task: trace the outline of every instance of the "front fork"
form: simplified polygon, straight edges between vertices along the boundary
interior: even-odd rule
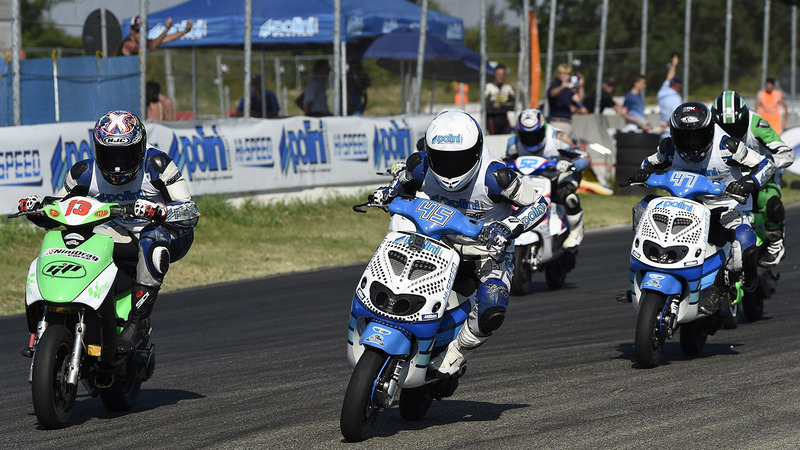
[[[29,346],[29,354],[22,353],[26,356],[32,357],[34,353],[36,346],[40,340],[44,332],[48,328],[47,316],[49,309],[46,304],[43,308],[42,316],[37,325],[36,332],[32,334],[30,339]],[[33,358],[32,358],[30,367],[29,372],[29,377],[28,379],[29,383],[32,383],[33,371]]]
[[[376,404],[383,408],[389,408],[393,402],[399,386],[399,378],[404,364],[407,360],[400,359],[395,362],[393,372],[390,379],[380,384],[380,389],[376,389],[376,393],[381,395],[377,395],[375,399],[374,398]],[[387,365],[391,365],[393,357],[390,356],[386,362]],[[381,377],[379,373],[379,379],[375,381],[379,383]]]
[[[77,386],[79,376],[85,330],[85,311],[82,307],[78,314],[78,320],[75,326],[74,340],[72,352],[67,375],[67,383],[70,385]]]
[[[680,298],[673,296],[668,296],[664,307],[662,310],[660,318],[661,330],[661,334],[667,339],[671,339],[678,325],[678,315],[680,303]]]

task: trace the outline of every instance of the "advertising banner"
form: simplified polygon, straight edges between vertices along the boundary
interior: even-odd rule
[[[186,177],[192,195],[259,193],[294,190],[312,187],[382,182],[387,178],[377,175],[395,162],[403,161],[415,150],[417,140],[422,137],[433,116],[391,116],[378,118],[347,117],[266,119],[226,119],[192,122],[146,122],[148,142],[168,154]],[[92,122],[67,123],[0,128],[0,213],[16,212],[18,199],[31,195],[52,195],[60,189],[69,170],[75,162],[93,157]]]

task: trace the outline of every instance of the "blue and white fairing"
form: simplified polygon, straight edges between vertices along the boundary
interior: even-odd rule
[[[470,300],[453,293],[452,288],[460,261],[460,254],[439,240],[447,235],[461,235],[476,239],[483,229],[483,223],[468,217],[455,209],[428,199],[397,197],[388,206],[389,210],[410,220],[416,226],[416,232],[389,231],[368,264],[358,284],[352,304],[348,336],[348,359],[353,366],[363,353],[365,346],[374,347],[389,355],[408,356],[409,363],[404,366],[399,380],[400,387],[411,387],[423,385],[432,350],[445,346],[454,339],[467,317],[471,306]]]
[[[666,173],[651,175],[647,182],[647,186],[659,186],[676,196],[654,198],[642,206],[647,208],[638,223],[631,251],[631,267],[630,278],[633,303],[636,311],[646,291],[659,292],[669,297],[679,297],[682,303],[678,317],[679,322],[695,320],[697,313],[697,305],[700,291],[712,285],[720,269],[724,267],[730,248],[729,243],[720,248],[708,243],[710,224],[710,210],[702,203],[692,200],[706,195],[719,196],[724,192],[724,184],[690,172],[672,171]]]

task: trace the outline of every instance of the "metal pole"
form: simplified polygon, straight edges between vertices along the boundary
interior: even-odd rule
[[[557,0],[550,0],[550,13],[548,35],[547,58],[545,81],[545,90],[544,113],[546,117],[549,116],[549,89],[547,88],[551,82],[553,66],[553,50],[555,23],[557,4]]]
[[[595,101],[594,110],[596,114],[600,115],[602,112],[600,107],[602,90],[602,81],[604,70],[604,60],[606,40],[608,11],[608,0],[603,0],[602,11],[601,28],[598,57],[598,70],[595,93]]]
[[[101,30],[101,50],[104,57],[108,57],[108,49],[107,30],[106,9],[104,5],[100,7]]]
[[[481,53],[480,79],[478,85],[478,90],[480,98],[480,118],[479,122],[482,129],[485,129],[487,123],[486,118],[486,96],[484,95],[484,91],[486,80],[486,67],[487,63],[486,34],[486,0],[481,0],[480,5],[480,55]]]
[[[640,74],[646,76],[647,48],[648,19],[648,14],[649,0],[642,0],[642,18],[641,33],[640,56]],[[642,95],[644,98],[644,89]],[[599,100],[599,92],[597,97]]]
[[[419,114],[420,108],[422,81],[423,74],[427,27],[428,5],[428,0],[422,0],[422,7],[419,31],[418,52],[417,56],[415,85],[413,94],[414,98],[414,113]]]
[[[691,0],[685,0],[685,19],[684,42],[684,53],[683,62],[684,66],[683,81],[683,102],[687,101],[689,89],[689,68],[690,52],[689,48],[690,40],[691,18]]]
[[[281,73],[280,69],[281,67],[279,58],[275,56],[274,60],[275,82],[275,91],[276,98],[282,92]],[[286,116],[288,111],[287,112],[288,105],[284,104],[284,108],[280,109],[280,116]],[[262,58],[264,54],[262,50]],[[281,102],[279,102],[279,106]]]
[[[762,54],[762,67],[761,86],[763,87],[766,82],[768,65],[768,57],[769,43],[768,43],[770,23],[770,0],[765,0],[764,21],[763,41]]]
[[[141,18],[139,41],[140,81],[140,117],[145,120],[147,103],[146,96],[147,66],[147,37],[148,33],[147,10],[147,0],[140,0],[140,20]]]
[[[167,95],[174,103],[176,102],[175,89],[175,81],[174,76],[172,70],[172,66],[171,49],[164,49],[164,62],[165,68],[166,90]],[[173,121],[173,118],[168,119]]]
[[[796,97],[796,88],[797,66],[797,6],[792,6],[791,45],[791,77],[790,88],[792,100],[794,101]]]
[[[348,102],[347,99],[348,97],[346,71],[347,73],[347,60],[346,43],[343,39],[340,45],[340,54],[341,66],[342,74],[340,82],[341,92],[341,111],[343,116],[347,116],[347,106]]]
[[[197,80],[197,49],[194,45],[192,48],[191,57],[192,75],[191,73],[192,96],[192,119],[197,121],[198,109],[198,103]]]
[[[341,43],[341,0],[334,0],[334,30],[333,43],[334,75],[334,108],[333,115],[338,116],[340,115],[341,93],[341,70],[342,66],[341,61],[340,47]]]
[[[245,0],[245,31],[244,54],[244,79],[243,83],[244,87],[244,104],[243,117],[248,118],[250,117],[250,109],[251,105],[250,92],[251,67],[252,53],[252,0]]]
[[[261,111],[261,117],[266,119],[267,115],[267,108],[266,87],[265,64],[265,53],[262,48],[262,50],[260,53],[260,69],[261,79],[259,88],[261,93],[262,98]]]
[[[732,15],[732,0],[726,0],[726,15],[725,34],[724,57],[723,89],[724,91],[729,89],[730,61],[731,43]]]
[[[518,112],[527,107],[526,102],[528,98],[526,94],[526,88],[529,84],[527,79],[530,75],[530,65],[528,64],[530,38],[529,37],[529,26],[528,22],[529,10],[529,0],[523,0],[523,11],[520,17],[520,31],[519,35],[520,41],[520,52],[518,58],[518,67],[517,74],[518,78],[517,87],[517,94],[515,98],[515,111]]]
[[[60,104],[59,100],[58,77],[57,54],[55,50],[51,54],[53,62],[53,75],[54,97],[55,121],[56,123],[60,122]]]
[[[19,52],[21,45],[21,17],[20,0],[12,0],[12,56],[12,72],[13,108],[13,124],[17,126],[21,125],[21,98],[20,75],[20,67]]]
[[[216,62],[217,80],[216,80],[218,87],[219,113],[219,117],[225,117],[225,107],[224,98],[223,83],[222,62],[221,55],[217,53],[216,58]],[[245,96],[249,96],[249,91],[245,91]]]

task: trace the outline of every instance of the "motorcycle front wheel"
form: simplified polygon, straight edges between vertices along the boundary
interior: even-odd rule
[[[533,271],[530,262],[531,245],[520,245],[515,247],[515,266],[511,286],[512,294],[519,296],[523,296],[528,294],[532,279]]]
[[[661,314],[666,302],[666,297],[662,294],[654,292],[647,292],[641,302],[638,314],[634,343],[636,360],[642,368],[651,368],[658,364],[661,356],[665,339],[661,331]]]
[[[345,439],[352,442],[363,441],[367,437],[380,410],[379,404],[376,400],[377,386],[383,383],[381,373],[386,361],[386,356],[368,347],[357,363],[352,374],[344,398],[340,418],[340,429]]]
[[[42,335],[36,346],[33,363],[32,384],[32,395],[34,410],[41,426],[48,429],[55,429],[64,427],[71,416],[76,398],[77,385],[68,385],[67,380],[68,371],[73,344],[73,336],[69,329],[63,325],[55,324],[48,327]]]

